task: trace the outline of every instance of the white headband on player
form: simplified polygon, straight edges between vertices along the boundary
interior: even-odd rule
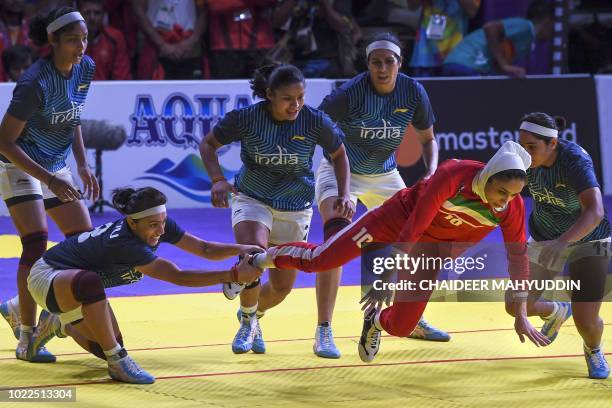
[[[553,138],[558,138],[558,130],[549,128],[527,121],[523,121],[520,126],[520,130],[524,130],[543,136]]]
[[[71,23],[79,21],[85,21],[81,14],[76,11],[75,12],[71,12],[63,15],[59,17],[49,24],[46,29],[47,33],[50,34]]]
[[[166,211],[166,206],[164,205],[160,205],[135,213],[131,214],[127,214],[127,216],[133,219],[141,219],[149,216],[167,212]]]
[[[368,45],[366,49],[366,56],[369,57],[370,53],[375,50],[380,49],[384,49],[389,50],[393,52],[399,56],[401,56],[401,48],[397,45],[392,42],[385,40],[378,40],[380,41],[375,41]]]

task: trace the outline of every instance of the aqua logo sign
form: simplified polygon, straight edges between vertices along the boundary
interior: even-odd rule
[[[178,164],[169,159],[165,158],[161,160],[151,168],[145,171],[145,175],[137,178],[137,180],[149,180],[161,183],[169,187],[183,195],[198,202],[210,203],[210,191],[212,184],[210,180],[199,156],[195,154],[191,154],[186,157]],[[223,173],[228,180],[233,180],[236,173],[223,167],[222,168]]]
[[[191,148],[197,149],[201,140],[224,115],[230,110],[243,108],[252,104],[252,98],[248,95],[234,95],[233,106],[230,107],[230,95],[197,94],[191,98],[184,94],[179,92],[168,95],[162,104],[159,114],[155,106],[153,97],[149,94],[141,94],[136,96],[134,111],[130,118],[132,126],[126,145],[131,146],[165,146],[169,144],[176,147]]]

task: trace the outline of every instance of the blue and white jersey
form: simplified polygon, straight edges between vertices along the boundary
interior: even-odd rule
[[[241,141],[241,157],[243,165],[235,180],[236,188],[241,192],[279,211],[299,211],[311,207],[314,197],[314,175],[312,171],[313,156],[316,145],[320,145],[326,153],[334,153],[342,144],[344,136],[342,132],[324,112],[305,105],[294,121],[275,121],[266,108],[267,101],[258,103],[226,114],[213,129],[215,138],[222,144],[228,144],[237,141]]]
[[[600,187],[596,177],[591,157],[581,146],[559,138],[558,155],[552,167],[541,167],[527,170],[530,193],[534,201],[534,208],[529,219],[529,227],[530,233],[534,240],[539,241],[556,239],[568,230],[577,220],[582,212],[578,195],[588,188]],[[603,219],[597,227],[579,242],[584,242],[606,238],[610,236],[610,227],[606,211]]]
[[[422,130],[431,127],[435,121],[431,105],[426,91],[419,82],[403,74],[398,74],[395,89],[389,94],[379,95],[371,84],[368,72],[364,72],[346,82],[324,99],[319,108],[327,113],[340,127],[346,136],[345,144],[352,174],[371,175],[388,173],[396,168],[395,152],[403,140],[407,126],[412,123],[415,128]]]
[[[130,284],[142,279],[143,274],[135,270],[135,267],[149,264],[157,258],[155,252],[158,246],[151,247],[132,232],[124,218],[113,222],[102,225],[93,230],[69,238],[48,250],[43,256],[43,260],[54,269],[62,270],[71,269],[79,269],[93,271],[99,275],[105,287],[112,287]],[[174,245],[183,237],[184,232],[169,216],[166,220],[165,231],[158,243],[166,242]]]
[[[25,127],[16,142],[30,158],[50,172],[54,172],[63,168],[74,138],[74,128],[81,123],[80,118],[95,69],[95,63],[89,56],[84,55],[80,63],[74,65],[69,78],[62,76],[49,58],[38,60],[26,70],[19,80],[13,92],[13,96],[7,112],[16,118],[26,122]],[[6,158],[0,157],[3,161],[8,162]]]

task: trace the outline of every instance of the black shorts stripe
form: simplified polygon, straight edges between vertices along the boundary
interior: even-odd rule
[[[5,200],[6,206],[10,207],[17,204],[29,201],[33,201],[40,200],[44,197],[43,196],[38,194],[30,194],[28,195],[18,196],[9,198]]]

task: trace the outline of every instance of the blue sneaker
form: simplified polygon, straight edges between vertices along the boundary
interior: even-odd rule
[[[430,341],[446,342],[450,341],[451,337],[448,333],[431,325],[422,317],[413,331],[408,337],[415,339],[420,339]]]
[[[259,320],[265,315],[265,312],[256,311],[256,315],[257,319],[256,331],[253,335],[253,341],[251,349],[254,353],[259,354],[265,354],[266,350],[265,341],[264,343],[262,332],[259,324]],[[237,318],[240,323],[242,320],[242,313],[240,309],[238,309],[237,314]],[[244,353],[248,351],[239,352],[238,354]]]
[[[315,336],[315,342],[313,346],[313,350],[316,355],[323,358],[336,359],[340,358],[341,354],[335,344],[333,336],[332,329],[329,323],[325,323],[322,325],[317,325]]]
[[[545,336],[552,342],[555,340],[563,323],[572,316],[572,312],[571,303],[567,302],[555,302],[558,306],[557,312],[550,319],[546,320],[544,324],[541,329],[541,333]]]
[[[111,378],[117,381],[136,384],[151,384],[155,382],[155,377],[151,375],[141,368],[127,353],[125,349],[121,349],[118,354],[108,357],[108,371]]]
[[[253,341],[256,330],[257,325],[257,319],[255,313],[249,315],[245,315],[241,318],[240,327],[234,338],[232,345],[232,351],[236,354],[242,354],[247,352],[251,350],[253,346]]]
[[[46,343],[56,336],[59,337],[67,337],[61,334],[60,326],[60,321],[58,316],[47,311],[43,310],[40,315],[38,324],[28,344],[25,360],[32,362],[40,362],[47,363],[56,361],[56,357],[45,348]]]
[[[261,329],[259,323],[259,317],[257,317],[257,321],[255,331],[253,338],[252,351],[257,354],[265,354],[266,350],[266,346],[263,337]]]
[[[584,352],[585,358],[587,365],[589,374],[589,378],[594,379],[607,379],[610,373],[610,368],[605,358],[605,356],[601,348],[589,351],[585,347]]]
[[[19,309],[14,306],[13,302],[5,301],[0,304],[0,314],[7,322],[11,328],[16,339],[19,340],[20,334],[20,329],[21,323]]]

